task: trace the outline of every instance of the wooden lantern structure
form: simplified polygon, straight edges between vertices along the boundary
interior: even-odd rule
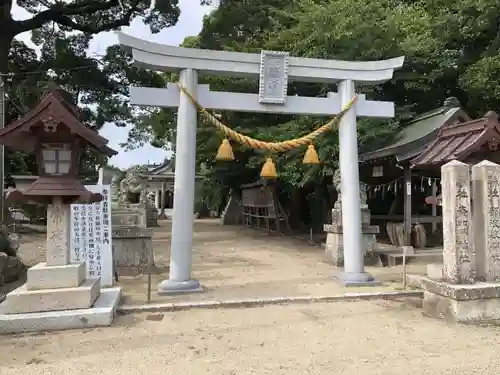
[[[109,156],[118,153],[107,146],[108,140],[102,137],[93,130],[79,121],[77,115],[77,108],[68,102],[64,97],[68,95],[58,87],[48,92],[38,105],[24,116],[0,131],[0,143],[15,151],[20,151],[30,154],[35,154],[38,168],[38,179],[24,191],[14,190],[7,195],[8,201],[17,201],[36,204],[52,204],[55,199],[65,204],[77,203],[93,203],[102,200],[101,195],[92,193],[85,188],[78,177],[80,166],[81,158],[87,147],[91,147]]]
[[[101,294],[100,287],[100,277],[86,277],[86,262],[71,262],[71,204],[76,202],[87,203],[99,202],[103,197],[99,194],[93,194],[84,187],[78,176],[82,155],[89,146],[109,156],[117,153],[107,146],[108,141],[93,130],[79,121],[77,109],[66,98],[67,94],[58,87],[48,92],[37,106],[24,116],[0,131],[0,143],[11,149],[36,155],[39,176],[25,191],[13,190],[7,195],[7,199],[21,202],[47,205],[47,223],[46,262],[41,262],[28,270],[26,283],[8,294],[0,307],[0,331],[9,332],[44,329],[44,319],[52,322],[51,329],[79,327],[80,318],[74,318],[89,310],[91,315],[97,313],[91,310]],[[120,289],[112,291],[113,304],[119,300]],[[98,324],[110,325],[110,317]],[[65,315],[57,312],[65,310]]]

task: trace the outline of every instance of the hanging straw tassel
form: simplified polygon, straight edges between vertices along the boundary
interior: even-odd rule
[[[303,164],[318,164],[320,163],[318,155],[313,144],[309,144],[303,159]]]
[[[272,159],[273,158],[268,157],[262,168],[260,175],[262,178],[269,179],[275,179],[279,176],[277,176],[276,168]]]
[[[217,155],[216,156],[216,160],[223,161],[231,161],[235,159],[233,151],[230,143],[228,139],[224,139],[218,149]]]

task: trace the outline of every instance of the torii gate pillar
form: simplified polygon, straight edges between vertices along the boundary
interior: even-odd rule
[[[159,293],[164,294],[202,291],[199,281],[191,278],[192,258],[193,223],[195,191],[196,163],[197,109],[187,96],[182,94],[179,99],[177,121],[175,171],[173,215],[172,225],[169,279],[165,280],[159,284]],[[185,69],[180,72],[180,83],[191,93],[196,93],[198,81],[197,72],[192,69]]]
[[[180,72],[180,82],[207,109],[270,113],[299,114],[329,116],[339,113],[355,95],[355,83],[376,84],[392,79],[394,69],[402,66],[404,57],[380,61],[362,62],[353,62],[291,57],[285,52],[264,51],[260,54],[190,49],[156,44],[119,33],[120,44],[131,47],[136,66],[166,72]],[[201,291],[199,281],[191,279],[195,170],[197,113],[195,107],[176,84],[168,84],[166,89],[131,87],[131,104],[161,107],[178,107],[178,117],[176,147],[175,184],[171,249],[170,277],[159,285],[159,294]],[[370,101],[359,93],[356,103],[342,118],[339,129],[340,163],[342,198],[343,208],[342,212],[344,259],[344,272],[336,276],[346,285],[374,284],[373,277],[364,271],[364,250],[362,244],[356,116],[363,116],[389,118],[394,116],[394,103]],[[197,71],[205,74],[238,77],[260,76],[259,94],[230,93],[211,91],[208,85],[198,85]],[[331,84],[338,83],[338,93],[328,93],[326,98],[287,96],[287,80]]]
[[[343,114],[339,127],[339,163],[341,178],[342,201],[345,208],[342,212],[343,238],[344,258],[344,272],[337,276],[346,284],[368,283],[373,281],[373,277],[364,271],[364,249],[362,241],[361,211],[359,185],[359,175],[358,152],[357,135],[356,112],[355,108]],[[349,80],[339,82],[338,89],[341,99],[342,106],[346,106],[355,94],[355,86],[353,81]]]

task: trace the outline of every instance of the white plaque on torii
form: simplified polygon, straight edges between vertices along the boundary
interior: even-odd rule
[[[379,84],[392,78],[394,70],[403,66],[404,56],[386,60],[357,62],[293,57],[283,52],[264,51],[260,54],[193,49],[162,45],[139,39],[119,32],[119,42],[132,50],[135,66],[165,72],[179,72],[181,85],[205,108],[222,110],[331,116],[339,113],[357,96],[355,104],[343,116],[339,125],[339,159],[343,197],[342,220],[343,224],[344,272],[338,277],[347,285],[371,284],[373,277],[364,271],[364,249],[361,242],[361,219],[356,118],[360,116],[389,118],[394,116],[394,104],[390,102],[369,101],[364,95],[355,94],[355,84]],[[172,226],[170,276],[159,287],[159,293],[175,293],[201,290],[199,283],[191,278],[196,143],[197,109],[189,98],[174,84],[168,84],[166,88],[130,87],[130,103],[134,105],[165,107],[178,107],[173,221]],[[198,85],[198,74],[214,75],[247,78],[260,77],[259,94],[254,94],[210,91],[208,85]],[[338,85],[338,93],[329,93],[324,98],[287,96],[288,80]]]
[[[259,81],[259,90],[258,99],[259,103],[268,104],[285,104],[287,96],[288,76],[288,58],[289,54],[287,52],[271,51],[263,51],[261,53],[261,57]]]

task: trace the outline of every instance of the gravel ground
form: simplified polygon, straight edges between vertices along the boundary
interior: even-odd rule
[[[383,284],[375,287],[344,288],[332,278],[337,271],[329,262],[323,248],[316,246],[309,246],[306,241],[280,236],[269,235],[264,232],[237,226],[221,226],[218,220],[211,220],[197,220],[194,225],[193,258],[193,277],[198,279],[206,291],[202,294],[195,294],[175,296],[160,296],[156,294],[157,285],[168,277],[168,269],[170,254],[171,226],[169,221],[159,221],[160,227],[154,229],[153,239],[156,268],[152,277],[153,303],[258,298],[337,295],[348,292],[394,291],[401,288],[402,267],[366,267]],[[121,273],[118,285],[123,288],[123,303],[128,305],[143,304],[147,302],[147,275],[135,276],[127,276]],[[33,265],[44,260],[45,235],[22,236],[23,242],[19,251],[21,257],[26,264]],[[426,264],[410,264],[407,272],[422,273]]]
[[[228,375],[261,374],[318,374],[353,375],[357,374],[384,375],[399,374],[438,375],[474,374],[487,375],[500,373],[500,362],[497,346],[500,342],[500,328],[451,325],[422,316],[417,300],[408,299],[400,301],[368,301],[302,305],[272,306],[248,309],[218,310],[194,310],[156,315],[139,314],[119,317],[113,327],[86,331],[70,331],[40,335],[5,336],[0,339],[0,375],[61,374],[154,375],[201,374]]]

